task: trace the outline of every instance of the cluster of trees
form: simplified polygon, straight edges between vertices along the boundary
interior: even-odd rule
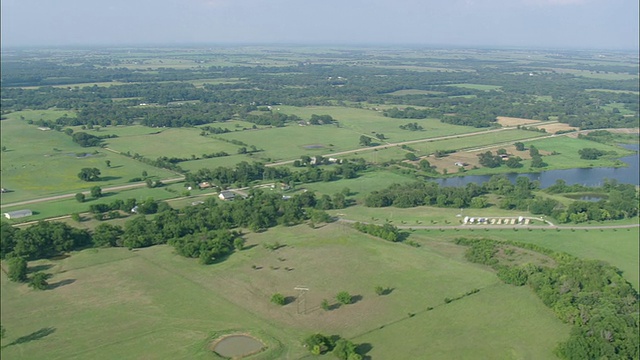
[[[462,208],[466,207],[483,208],[487,203],[483,195],[492,193],[500,196],[498,206],[503,209],[514,210],[527,210],[534,214],[542,214],[554,217],[561,223],[595,221],[629,218],[637,217],[639,200],[638,193],[633,185],[606,182],[604,186],[600,188],[585,187],[580,185],[568,186],[561,180],[546,190],[550,193],[585,191],[594,191],[605,194],[607,198],[597,202],[575,201],[568,206],[564,206],[557,201],[543,196],[535,196],[534,191],[539,189],[539,183],[526,177],[517,177],[514,184],[505,175],[497,175],[481,185],[469,184],[465,187],[442,187],[434,182],[421,182],[401,184],[394,184],[383,190],[374,191],[367,196],[364,201],[365,206],[372,207],[381,207],[392,206],[404,208],[408,207],[429,206]]]
[[[97,246],[122,246],[130,248],[136,248],[168,243],[174,246],[179,254],[190,257],[199,257],[203,263],[209,263],[226,255],[234,249],[242,248],[242,241],[237,239],[240,235],[229,231],[234,228],[248,228],[254,232],[281,224],[287,226],[300,223],[308,219],[311,213],[316,221],[329,220],[329,215],[321,216],[322,210],[313,209],[317,202],[316,195],[309,191],[284,200],[280,195],[254,190],[247,199],[220,204],[213,198],[201,205],[189,207],[179,211],[172,209],[165,203],[160,203],[159,211],[153,220],[138,216],[126,222],[124,228],[103,223],[95,229],[93,233],[56,222],[41,222],[24,229],[17,229],[3,222],[0,249],[2,258],[13,257],[22,257],[29,260],[35,260],[86,247]],[[116,199],[108,208],[129,210],[134,201],[122,202]],[[142,204],[138,204],[139,212]]]
[[[309,123],[312,125],[320,125],[331,124],[335,122],[336,121],[332,116],[328,115],[320,115],[312,114],[310,118]]]
[[[511,168],[518,168],[524,166],[521,164],[522,158],[515,156],[510,156],[506,160],[499,154],[494,155],[491,151],[485,151],[487,152],[478,154],[479,160],[480,165],[490,168],[494,168],[499,167],[503,164]]]
[[[603,358],[634,359],[640,356],[637,340],[640,329],[637,319],[639,294],[620,274],[619,270],[600,261],[584,260],[566,254],[556,253],[531,244],[501,243],[486,239],[475,240],[460,238],[455,240],[458,245],[470,246],[465,255],[469,261],[488,265],[497,270],[498,277],[507,283],[519,286],[528,284],[543,302],[554,311],[558,318],[572,326],[569,339],[559,345],[557,353],[564,359],[599,359]],[[516,265],[499,261],[499,249],[507,246],[522,247],[542,253],[554,259],[557,265],[552,267],[532,264]]]
[[[98,137],[84,132],[75,132],[72,136],[72,140],[80,145],[84,147],[88,147],[99,146],[102,140]]]
[[[354,224],[354,228],[359,231],[365,233],[384,239],[389,241],[394,242],[400,241],[402,237],[400,231],[396,226],[386,223],[381,226],[373,224],[368,224],[357,222]]]
[[[314,355],[321,355],[330,352],[340,360],[361,360],[362,356],[357,351],[358,346],[350,341],[335,335],[333,336],[328,336],[318,333],[306,337],[303,341],[304,346]]]
[[[201,169],[195,172],[186,174],[186,179],[187,183],[193,186],[205,181],[213,183],[221,187],[225,187],[233,184],[237,186],[248,186],[252,181],[261,180],[274,180],[288,184],[297,183],[308,183],[320,181],[333,181],[340,178],[349,179],[357,177],[358,173],[367,169],[367,165],[363,158],[341,162],[331,168],[323,169],[316,166],[308,166],[302,171],[292,171],[287,168],[266,167],[264,164],[256,162],[252,164],[243,161],[239,163],[234,167],[218,167],[214,169]],[[315,165],[325,164],[325,160],[321,158]],[[311,158],[303,158],[302,161],[306,161],[310,164]],[[302,166],[301,161],[298,161],[297,165]]]
[[[364,201],[365,206],[372,207],[380,207],[393,206],[403,208],[420,206],[425,205],[443,207],[449,207],[460,208],[469,206],[473,198],[485,194],[486,190],[475,184],[469,184],[465,187],[442,187],[434,182],[414,182],[416,183],[398,184],[394,184],[387,188],[379,191],[374,191],[367,196]]]
[[[253,123],[257,125],[267,125],[277,127],[283,127],[286,123],[293,122],[298,122],[302,120],[301,118],[295,115],[288,115],[283,113],[277,112],[273,112],[269,111],[268,113],[255,115],[256,114],[249,114],[244,117],[244,120]]]
[[[79,179],[89,182],[90,181],[99,181],[100,179],[99,177],[101,173],[99,169],[97,168],[82,168],[80,172],[77,175]]]
[[[600,157],[606,154],[607,152],[594,148],[583,148],[578,151],[579,154],[581,159],[590,160],[596,160]]]
[[[416,122],[412,122],[414,123],[409,123],[402,125],[399,126],[400,129],[412,131],[420,131],[424,130],[424,128]]]
[[[13,257],[20,257],[29,260],[34,260],[54,256],[64,252],[91,246],[91,234],[86,230],[72,227],[64,223],[56,222],[39,222],[29,227],[22,229],[13,228],[10,224],[2,222],[1,227],[0,249],[2,258]]]

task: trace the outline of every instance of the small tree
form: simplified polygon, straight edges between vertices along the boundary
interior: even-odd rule
[[[359,144],[363,146],[370,146],[372,141],[370,137],[363,135],[361,135],[359,140]]]
[[[92,197],[94,198],[98,198],[102,197],[102,191],[101,187],[97,186],[95,186],[91,188],[90,192]]]
[[[105,163],[107,167],[110,167],[111,165],[111,161],[109,160],[105,160]]]
[[[242,250],[244,247],[246,241],[242,237],[238,237],[234,239],[234,248],[238,250]]]
[[[515,144],[514,142],[514,145],[516,149],[516,150],[520,151],[524,151],[525,150],[525,146],[524,143],[520,142],[516,142]]]
[[[337,301],[343,304],[348,305],[346,304],[351,304],[352,300],[352,296],[346,291],[340,291],[336,296]]]
[[[82,220],[80,215],[78,213],[75,213],[71,214],[71,219],[77,222],[80,222]]]
[[[276,293],[272,295],[271,300],[272,303],[282,306],[285,305],[286,300],[284,296],[283,295],[279,293]]]
[[[29,282],[29,287],[31,287],[36,290],[45,290],[48,286],[49,285],[47,281],[47,279],[52,275],[42,272],[36,272],[33,276]]]
[[[385,294],[385,289],[381,286],[376,286],[375,289],[375,293],[380,296]]]
[[[83,193],[77,193],[75,196],[75,198],[77,201],[81,203],[84,202],[86,197],[85,196]]]
[[[77,176],[82,180],[85,181],[95,181],[99,180],[100,170],[96,168],[82,168],[80,172]]]
[[[356,345],[350,341],[345,339],[339,339],[336,343],[334,348],[332,352],[336,357],[342,360],[353,360],[363,358],[358,354],[356,352]]]
[[[418,158],[414,153],[410,152],[405,154],[405,157],[407,160],[414,161],[418,160]]]
[[[327,299],[323,299],[321,303],[321,308],[326,311],[330,310],[330,305]]]
[[[23,282],[27,280],[27,262],[24,258],[19,257],[10,259],[8,263],[9,267],[8,276],[11,281],[18,282]]]

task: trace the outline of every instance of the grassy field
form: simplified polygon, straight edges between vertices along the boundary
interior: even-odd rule
[[[309,354],[300,344],[301,338],[313,332],[342,335],[366,346],[367,355],[376,358],[412,359],[421,354],[433,353],[435,358],[552,358],[554,345],[568,335],[568,328],[557,320],[528,289],[502,285],[493,273],[484,267],[468,263],[460,258],[461,249],[455,249],[446,255],[437,247],[414,248],[369,237],[337,223],[317,229],[302,226],[272,229],[264,233],[246,235],[248,248],[215,265],[203,266],[174,254],[168,245],[132,251],[124,249],[89,249],[58,260],[43,260],[29,264],[52,274],[52,288],[41,292],[30,290],[27,286],[8,282],[5,274],[1,274],[2,304],[2,323],[8,335],[2,341],[2,357],[16,359],[44,358],[53,359],[165,358],[202,359],[215,358],[205,348],[212,334],[233,330],[248,332],[268,342],[270,350],[256,357],[262,359],[295,359]],[[305,306],[295,302],[279,307],[268,302],[271,295],[276,292],[293,297],[298,295],[293,288],[299,285],[309,286]],[[357,298],[355,303],[325,311],[319,307],[323,298],[335,304],[334,295],[345,289]],[[481,292],[444,305],[444,297],[456,297],[476,288]],[[260,243],[277,241],[286,246],[273,252],[263,248]],[[390,295],[378,296],[373,290],[377,285],[392,288]]]
[[[25,120],[51,119],[60,117],[63,113],[48,110],[44,112],[29,111],[11,113],[1,123],[2,128],[1,135],[2,144],[7,147],[7,151],[2,152],[2,186],[13,191],[1,195],[3,204],[44,196],[87,190],[93,186],[97,185],[102,187],[127,183],[129,179],[140,176],[142,171],[147,171],[150,176],[162,178],[175,177],[172,172],[149,166],[132,159],[98,148],[84,148],[72,141],[70,137],[61,132],[51,130],[43,131],[36,126],[27,124]],[[101,172],[101,181],[93,182],[82,182],[77,176],[81,168],[98,168]],[[106,164],[107,160],[111,162],[110,168]],[[25,121],[19,118],[24,115]]]

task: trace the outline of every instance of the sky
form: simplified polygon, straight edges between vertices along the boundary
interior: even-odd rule
[[[516,47],[578,49],[614,49],[637,50],[639,46],[639,0],[634,0],[1,0],[1,47],[25,46],[106,45],[252,44],[391,45],[417,45],[479,47]]]

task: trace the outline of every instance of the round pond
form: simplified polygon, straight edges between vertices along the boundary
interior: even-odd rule
[[[261,351],[265,346],[262,342],[250,336],[242,334],[234,334],[225,336],[214,341],[212,350],[223,357],[230,358],[236,358],[250,355]]]

